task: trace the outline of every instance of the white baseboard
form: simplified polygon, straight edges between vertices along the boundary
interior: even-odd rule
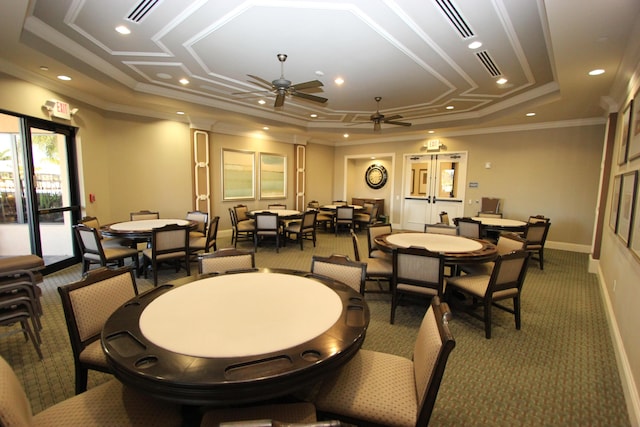
[[[591,246],[589,245],[576,244],[572,243],[560,242],[550,241],[546,241],[545,248],[555,249],[568,251],[582,253],[591,253]]]
[[[600,287],[600,292],[604,302],[605,310],[610,331],[620,377],[627,407],[630,424],[633,426],[640,426],[640,398],[631,370],[628,358],[622,341],[605,282],[598,262],[590,258],[590,264],[592,260],[598,266],[597,271],[598,282]]]

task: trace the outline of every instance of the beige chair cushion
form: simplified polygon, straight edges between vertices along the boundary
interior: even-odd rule
[[[85,347],[85,349],[80,353],[79,358],[81,362],[91,364],[98,366],[109,367],[106,357],[101,345],[101,341],[98,339]]]
[[[216,409],[208,411],[203,416],[201,427],[211,426],[216,427],[223,422],[261,420],[275,420],[286,423],[311,423],[316,421],[315,405],[304,402],[303,403],[279,404],[250,407]]]
[[[414,367],[411,361],[400,356],[365,350],[360,350],[337,374],[326,379],[323,383],[315,400],[315,404],[318,410],[339,414],[388,426],[415,426],[418,407],[414,377]]]
[[[367,276],[384,277],[391,277],[393,272],[393,267],[391,259],[381,258],[367,258],[365,262],[366,262],[367,266],[366,272]]]
[[[447,284],[454,284],[458,287],[468,292],[473,295],[477,295],[479,297],[484,297],[490,280],[490,275],[465,275],[461,276],[457,276],[450,278],[446,280]]]

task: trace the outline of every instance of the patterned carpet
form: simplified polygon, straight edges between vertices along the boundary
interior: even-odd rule
[[[523,289],[522,330],[516,331],[513,316],[495,309],[492,340],[485,340],[483,323],[463,313],[454,312],[451,328],[457,344],[450,357],[431,421],[433,426],[628,426],[629,422],[606,319],[595,275],[587,273],[588,255],[556,250],[546,250],[545,271],[538,270],[537,263],[532,263]],[[19,334],[0,336],[0,353],[15,369],[24,386],[35,413],[74,394],[73,363],[64,319],[56,287],[80,279],[80,265],[46,276],[43,286],[43,361],[39,361],[33,347]],[[417,329],[427,304],[406,303],[398,307],[395,326],[389,324],[389,296],[385,294],[366,294],[372,317],[364,348],[410,357]],[[308,270],[314,254],[326,256],[336,252],[353,256],[351,241],[347,234],[336,237],[329,233],[320,233],[316,249],[307,241],[303,252],[293,243],[276,253],[272,246],[260,247],[256,255],[256,266]],[[160,283],[185,275],[183,271],[176,273],[170,269],[160,271]],[[109,375],[89,372],[89,388],[105,381]],[[152,287],[151,282],[142,278],[137,281],[141,292]],[[360,253],[366,253],[366,235],[360,232]],[[229,237],[219,239],[219,247],[229,246]],[[251,247],[250,243],[240,243],[239,247]]]

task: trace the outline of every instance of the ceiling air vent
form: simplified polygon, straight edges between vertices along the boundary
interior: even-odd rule
[[[131,12],[127,17],[127,20],[137,23],[141,22],[147,15],[161,0],[142,0],[135,6]]]
[[[451,0],[435,0],[438,5],[442,11],[459,33],[464,40],[473,36],[474,34],[470,27],[459,12],[454,5]]]
[[[476,55],[480,61],[485,67],[491,76],[496,77],[502,75],[499,69],[492,59],[487,51],[477,52]]]

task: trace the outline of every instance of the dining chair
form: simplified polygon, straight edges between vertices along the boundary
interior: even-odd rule
[[[249,218],[248,213],[248,207],[243,204],[239,204],[234,207],[234,211],[236,215],[236,220],[239,222],[247,221],[251,221],[251,218]]]
[[[361,258],[359,248],[359,241],[357,235],[354,230],[351,230],[351,235],[355,261],[362,262],[366,265],[365,284],[364,292],[375,293],[389,293],[393,267],[392,264],[392,259],[389,257],[371,257]],[[366,289],[366,281],[375,281],[378,285],[378,290]],[[381,283],[382,281],[389,283],[388,290],[384,289]]]
[[[144,220],[157,219],[161,218],[159,212],[155,211],[145,210],[140,210],[142,211],[132,212],[130,214],[130,220],[133,221]]]
[[[479,211],[477,214],[478,217],[491,218],[503,218],[503,214],[502,213],[490,212],[485,212]]]
[[[26,340],[30,340],[40,360],[43,360],[43,355],[40,347],[41,341],[38,329],[42,327],[38,322],[38,315],[36,306],[32,297],[24,296],[0,295],[0,326],[7,326],[11,328],[6,333],[0,334],[0,336],[9,336],[20,332],[24,335]],[[14,327],[14,324],[20,324],[19,330]],[[1,284],[0,290],[3,290]]]
[[[311,200],[307,206],[307,210],[314,210],[318,211],[316,218],[316,224],[317,228],[322,228],[325,230],[332,225],[334,215],[330,212],[325,210],[321,210],[319,202],[316,200]]]
[[[335,234],[337,237],[340,226],[346,226],[350,230],[354,230],[354,210],[353,206],[337,206],[333,224]]]
[[[383,258],[391,260],[391,254],[382,250],[375,242],[375,238],[381,235],[386,234],[390,234],[393,232],[391,223],[379,223],[377,224],[372,224],[368,227],[367,232],[367,236],[368,258]]]
[[[458,227],[439,223],[435,224],[424,224],[424,232],[427,233],[439,234],[452,235],[458,235]]]
[[[84,225],[87,227],[96,229],[100,238],[100,240],[103,246],[119,247],[120,246],[132,246],[133,242],[129,239],[116,237],[106,237],[102,235],[101,230],[101,226],[97,217],[85,216],[78,223]]]
[[[108,317],[120,306],[138,294],[135,278],[131,269],[123,267],[114,270],[103,267],[89,272],[80,280],[57,288],[61,299],[73,355],[75,370],[75,390],[77,395],[87,389],[87,378],[89,369],[110,373],[110,369],[100,342],[102,328]]]
[[[43,315],[43,310],[41,302],[42,291],[38,284],[42,282],[42,275],[36,271],[25,269],[10,270],[0,271],[0,296],[6,295],[19,296],[25,296],[31,299],[35,308],[35,311],[38,316],[35,323],[39,324],[39,317]],[[9,260],[13,257],[3,258],[1,260]],[[28,265],[22,265],[22,267],[28,267]],[[19,266],[18,263],[13,265]]]
[[[317,423],[316,412],[315,406],[309,402],[297,402],[293,403],[281,403],[266,405],[234,407],[210,409],[204,413],[200,427],[243,427],[282,426],[289,425],[298,427],[309,426],[335,426],[336,424]]]
[[[288,205],[279,203],[275,203],[273,204],[268,204],[268,207],[266,207],[270,210],[286,210]]]
[[[182,263],[185,267],[186,275],[190,276],[189,227],[176,224],[168,224],[164,226],[152,229],[151,247],[147,248],[142,251],[144,263],[143,265],[144,273],[144,277],[147,278],[148,270],[151,269],[153,273],[153,281],[155,287],[158,283],[158,270],[161,263],[167,262],[171,262],[175,264],[176,274],[180,269]]]
[[[498,255],[504,255],[519,250],[523,250],[525,246],[526,241],[516,234],[509,232],[509,233],[501,233],[497,241],[496,247]],[[466,274],[479,275],[490,275],[495,264],[493,260],[488,262],[478,263],[467,263],[458,265],[458,269]]]
[[[323,257],[315,255],[312,258],[310,271],[315,274],[328,277],[345,284],[364,296],[365,288],[366,264],[356,261],[351,261],[347,255],[332,254],[330,257]]]
[[[74,233],[82,254],[82,274],[86,273],[92,264],[97,264],[104,267],[108,265],[115,264],[123,267],[125,258],[131,258],[134,265],[137,271],[139,265],[138,252],[137,248],[117,245],[103,245],[97,230],[81,224],[73,225]]]
[[[503,255],[499,255],[490,275],[483,274],[475,275],[464,275],[452,277],[446,280],[446,299],[453,305],[453,301],[458,299],[452,296],[454,292],[458,292],[469,297],[472,303],[468,304],[461,302],[460,306],[470,315],[484,321],[486,338],[491,339],[492,315],[492,306],[514,315],[516,329],[521,330],[521,293],[526,274],[528,262],[530,255],[527,251],[520,250]],[[512,308],[496,302],[507,299],[512,299]],[[483,306],[483,316],[476,314],[475,308]]]
[[[525,250],[531,253],[534,259],[538,259],[540,270],[544,270],[544,248],[551,223],[547,221],[539,221],[541,222],[527,223],[523,236],[525,242]]]
[[[496,213],[500,212],[501,202],[501,198],[485,197],[481,197],[481,212]]]
[[[441,224],[450,225],[450,221],[448,213],[445,211],[441,211],[439,214],[440,222]]]
[[[363,209],[356,212],[354,210],[354,219],[355,225],[362,229],[367,227],[377,219],[378,206],[370,202],[363,202]]]
[[[414,427],[423,427],[428,425],[438,394],[449,356],[455,345],[455,341],[449,329],[450,311],[447,304],[434,296],[425,314],[418,330],[411,359],[397,355],[362,349],[345,365],[329,377],[325,379],[312,399],[320,419],[337,419],[350,425],[364,425]]]
[[[278,214],[269,212],[259,212],[255,214],[255,216],[254,246],[254,251],[257,251],[258,246],[267,239],[270,239],[275,241],[276,252],[279,252],[280,240],[280,223]]]
[[[201,251],[208,252],[212,249],[217,251],[217,243],[216,245],[218,227],[219,221],[219,216],[215,216],[211,221],[206,228],[207,231],[205,236],[193,236],[190,232],[189,237],[189,249],[192,255],[192,256],[196,254]]]
[[[286,245],[287,240],[292,238],[295,234],[295,241],[299,243],[301,251],[303,249],[303,240],[312,240],[314,248],[316,245],[316,218],[319,211],[313,210],[308,210],[303,213],[301,220],[294,221],[285,226],[284,231],[284,241]]]
[[[444,293],[444,258],[441,254],[433,252],[421,247],[412,247],[404,248],[400,247],[393,251],[393,268],[391,284],[391,291],[392,297],[391,306],[390,323],[394,325],[395,317],[395,313],[401,296],[408,295],[427,297],[443,297]]]
[[[253,251],[241,250],[234,248],[224,248],[211,253],[207,253],[199,255],[198,260],[198,272],[201,274],[209,274],[214,273],[223,274],[230,271],[255,269],[255,255]]]
[[[189,211],[186,215],[186,220],[191,221],[196,221],[197,225],[196,229],[190,231],[190,238],[206,237],[209,218],[209,214],[205,212],[197,211]]]
[[[241,240],[253,242],[254,238],[255,226],[255,220],[251,219],[247,219],[243,221],[238,221],[236,210],[235,208],[229,208],[229,210],[232,226],[232,244],[237,248],[237,242]]]
[[[457,218],[457,223],[458,235],[464,237],[478,239],[482,238],[482,223],[467,217]]]
[[[0,425],[5,426],[35,427],[44,426],[151,426],[166,427],[182,425],[181,406],[158,400],[146,394],[137,392],[125,386],[117,379],[112,379],[87,391],[57,403],[35,414],[33,412],[30,401],[15,372],[5,359],[0,356]]]
[[[526,222],[530,223],[545,222],[549,222],[550,220],[550,218],[548,218],[543,215],[539,215],[541,214],[537,215],[533,215],[529,216],[528,221]]]

